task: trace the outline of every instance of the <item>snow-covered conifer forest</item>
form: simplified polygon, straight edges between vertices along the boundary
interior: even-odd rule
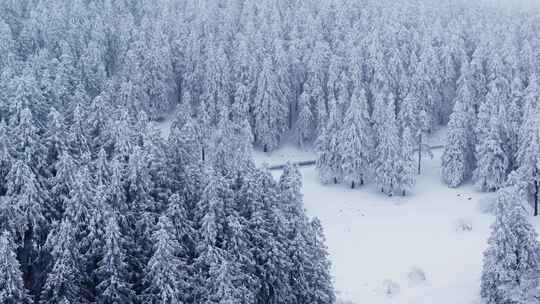
[[[354,303],[540,304],[539,196],[540,179],[540,3],[524,0],[83,0],[0,0],[0,304],[346,304],[341,269],[366,261],[372,265],[404,263],[409,244],[419,245],[418,255],[430,252],[431,246],[472,253],[462,260],[430,255],[440,264],[448,263],[445,273],[414,268],[408,275],[410,286],[432,279],[432,287],[444,293],[415,292],[419,296],[404,298],[398,294],[411,292],[389,278],[382,284],[384,299],[368,294],[374,290],[358,268]],[[298,155],[309,155],[316,168],[304,169],[291,162],[273,171],[256,160],[269,158],[291,144]],[[413,237],[438,229],[447,218],[465,210],[475,216],[457,221],[461,237],[437,237],[437,246]],[[444,281],[458,268],[473,265],[462,290]],[[463,193],[482,198],[484,215],[471,206],[475,201],[456,202]],[[400,226],[391,232],[385,225],[428,221],[430,226]],[[344,214],[343,199],[355,200],[354,215]],[[436,146],[432,140],[441,130],[445,136]],[[338,231],[347,220],[356,225]]]

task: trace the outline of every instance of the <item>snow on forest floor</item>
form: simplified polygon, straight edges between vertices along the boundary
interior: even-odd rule
[[[441,150],[437,150],[433,160],[424,160],[424,171],[418,178],[414,192],[406,197],[388,197],[378,192],[372,184],[354,190],[342,185],[321,185],[315,167],[300,168],[304,178],[304,202],[309,215],[318,217],[323,223],[332,265],[332,272],[339,299],[357,304],[365,303],[442,304],[468,304],[479,303],[479,284],[483,254],[493,217],[479,212],[478,203],[486,194],[477,192],[472,186],[465,186],[458,189],[449,189],[440,180],[439,166]],[[425,271],[426,282],[413,286],[408,279],[408,274],[414,266]],[[292,147],[271,153],[281,161],[289,156],[293,161],[307,152],[295,152]],[[400,285],[400,291],[393,296],[388,296],[383,289],[384,280],[391,280]],[[472,223],[472,232],[456,231],[456,224],[461,220]],[[255,151],[255,159],[258,164],[268,160],[268,156]],[[275,170],[276,177],[282,172]]]
[[[486,247],[493,216],[482,212],[480,208],[481,203],[493,197],[493,194],[480,193],[471,184],[455,189],[447,188],[440,179],[440,158],[442,153],[441,149],[434,151],[434,159],[424,159],[422,175],[418,177],[414,192],[405,197],[388,197],[378,192],[372,184],[354,190],[342,185],[321,185],[315,167],[301,167],[304,185],[303,189],[305,206],[309,215],[318,217],[323,223],[331,260],[335,286],[342,303],[398,304],[480,304],[479,291],[483,252]],[[288,160],[295,161],[315,158],[313,153],[297,150],[289,144],[269,155],[258,151],[254,153],[256,163],[281,164]],[[421,268],[427,278],[424,283],[414,283],[407,277],[413,267]],[[400,291],[391,297],[387,295],[383,286],[384,280],[391,280],[398,284]],[[457,229],[459,221],[472,226],[471,232]],[[282,172],[278,170],[273,172],[277,177]],[[540,221],[533,222],[540,229]]]

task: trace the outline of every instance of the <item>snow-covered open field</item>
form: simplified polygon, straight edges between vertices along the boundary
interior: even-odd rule
[[[470,184],[456,189],[447,188],[441,181],[439,164],[442,151],[436,150],[434,159],[424,159],[424,171],[418,178],[414,192],[406,197],[388,197],[379,193],[372,184],[353,190],[343,185],[322,185],[319,181],[316,169],[312,167],[301,168],[304,179],[304,201],[309,215],[320,218],[324,226],[332,262],[332,271],[339,298],[346,303],[365,304],[393,303],[408,304],[480,304],[479,290],[483,251],[486,247],[493,216],[482,212],[479,205],[493,195],[479,192]],[[287,146],[269,155],[255,151],[255,158],[258,165],[266,162],[273,165],[283,163],[288,159],[294,161],[316,159],[314,154]],[[413,284],[407,276],[413,267],[418,267],[425,272],[426,279],[425,283]],[[382,282],[389,279],[400,285],[400,291],[393,296],[387,296]],[[457,227],[459,221],[472,224],[472,231],[460,231]],[[278,177],[281,171],[274,171]]]

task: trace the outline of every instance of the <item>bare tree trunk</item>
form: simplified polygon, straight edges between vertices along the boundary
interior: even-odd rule
[[[539,194],[540,186],[538,181],[535,181],[535,192],[534,197],[535,195],[534,212],[534,216],[538,216],[538,211],[539,213],[538,206],[539,201],[538,203],[539,197],[538,199]]]
[[[293,129],[292,128],[293,120],[293,105],[292,103],[293,102],[289,103],[289,109],[288,122],[289,130]]]
[[[422,135],[421,133],[419,139],[418,156],[418,175],[422,174],[421,173],[421,163],[422,147]]]

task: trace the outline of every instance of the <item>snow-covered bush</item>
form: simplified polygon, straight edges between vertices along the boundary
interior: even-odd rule
[[[425,273],[421,268],[417,267],[412,267],[409,272],[407,276],[408,278],[409,286],[413,286],[421,284],[426,282],[426,277]]]
[[[385,294],[389,297],[393,297],[399,293],[400,291],[400,287],[398,283],[390,279],[387,279],[383,281],[383,290]]]
[[[455,227],[454,227],[456,232],[468,232],[472,231],[473,228],[472,219],[468,218],[460,218],[455,221]]]

